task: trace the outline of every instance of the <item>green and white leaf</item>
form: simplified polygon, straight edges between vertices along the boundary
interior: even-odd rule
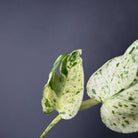
[[[99,69],[91,76],[87,84],[87,92],[90,97],[93,98],[98,101],[103,103],[101,110],[102,119],[105,124],[111,129],[118,132],[129,133],[138,131],[138,104],[137,106],[138,98],[138,84],[138,40],[137,40],[130,46],[122,56],[116,57],[108,61]],[[122,107],[124,108],[118,108],[114,111],[113,105],[118,105],[119,103],[128,105],[128,108],[124,106]],[[126,124],[123,119],[124,118],[121,119],[125,113],[126,115]],[[129,101],[127,98],[132,97],[133,101]],[[130,106],[134,104],[136,105],[136,107]],[[127,116],[127,115],[130,114],[134,114],[128,117]],[[136,110],[131,113],[132,109]],[[117,114],[113,114],[112,111],[115,113]],[[127,123],[128,120],[129,123]],[[133,95],[134,97],[131,96]]]
[[[70,54],[62,55],[57,59],[51,72],[49,76],[49,78],[48,82],[45,86],[43,94],[42,105],[44,114],[45,113],[50,114],[54,109],[57,110],[63,119],[70,119],[74,117],[77,113],[80,107],[82,101],[83,95],[84,76],[82,64],[82,59],[80,58],[81,50],[77,50],[75,51],[74,51]],[[60,76],[57,75],[55,71],[55,70],[61,61],[63,61],[62,62],[60,66]]]

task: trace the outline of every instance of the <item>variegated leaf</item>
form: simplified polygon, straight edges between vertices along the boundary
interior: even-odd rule
[[[63,60],[60,67],[60,76],[57,75],[55,71],[55,70],[57,66],[53,68],[49,76],[49,80],[44,89],[42,102],[43,112],[50,114],[54,109],[57,110],[63,119],[70,119],[76,115],[80,107],[82,100],[83,96],[84,78],[82,63],[82,59],[80,58],[81,50],[76,50],[75,52],[74,50],[71,54],[62,56],[59,59],[57,63],[57,60],[55,65],[59,64],[59,61]]]
[[[98,101],[103,103],[101,110],[102,119],[105,124],[111,129],[118,132],[129,133],[138,131],[138,78],[138,40],[137,40],[130,46],[122,56],[116,57],[108,61],[97,71],[91,76],[87,84],[87,92],[90,97],[93,98]],[[114,109],[114,107],[115,106],[118,108]],[[131,114],[130,116],[128,115]]]

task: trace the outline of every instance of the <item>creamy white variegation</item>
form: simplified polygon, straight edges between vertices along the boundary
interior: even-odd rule
[[[98,101],[103,103],[102,107],[101,108],[101,114],[102,120],[105,124],[106,126],[115,131],[125,133],[129,133],[138,131],[138,40],[137,40],[130,46],[122,56],[116,57],[108,61],[91,76],[87,84],[87,92],[90,97]]]
[[[70,54],[66,55],[62,55],[57,59],[51,72],[49,76],[49,80],[44,89],[42,102],[43,112],[49,114],[54,110],[54,109],[58,111],[62,118],[63,119],[70,119],[74,117],[77,113],[80,107],[82,101],[83,95],[84,81],[84,77],[82,63],[82,59],[80,58],[81,50],[78,50],[74,51]],[[55,70],[61,61],[62,61],[60,68],[60,76],[57,75],[55,71]]]

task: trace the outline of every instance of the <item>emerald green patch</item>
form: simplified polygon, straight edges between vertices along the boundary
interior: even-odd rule
[[[122,107],[122,105],[119,101],[118,105],[121,107]]]
[[[124,104],[125,107],[128,107],[128,105]]]
[[[117,68],[119,65],[119,63],[117,63],[116,66]]]
[[[137,68],[136,76],[138,77],[138,70]]]
[[[80,93],[80,91],[78,91],[77,90],[76,95]]]
[[[45,104],[48,108],[49,107],[51,106],[49,100],[47,99],[45,99]]]
[[[128,120],[124,120],[125,123],[128,124],[129,124],[129,121]]]
[[[133,101],[135,99],[131,97],[128,98],[129,101]]]
[[[117,109],[119,108],[116,106],[112,106]]]
[[[130,51],[129,54],[131,54],[135,48],[134,46]]]
[[[112,114],[114,114],[115,113],[112,109]]]
[[[132,104],[131,105],[131,106],[136,107],[136,105]]]
[[[116,126],[116,123],[113,123],[114,126]]]
[[[96,93],[95,89],[92,89],[92,91],[95,95]]]

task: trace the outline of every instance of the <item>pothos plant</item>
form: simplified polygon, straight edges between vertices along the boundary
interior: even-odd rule
[[[126,133],[138,132],[138,40],[136,40],[126,51],[123,55],[114,58],[108,61],[100,68],[94,73],[92,75],[88,81],[87,86],[87,94],[91,98],[85,101],[82,101],[83,97],[84,89],[84,76],[81,56],[81,50],[76,50],[69,54],[64,54],[59,56],[55,62],[51,71],[49,77],[48,81],[44,88],[42,101],[43,113],[49,114],[56,110],[59,114],[50,124],[39,138],[44,138],[47,134],[52,128],[54,126],[62,119],[68,120],[73,118],[80,110],[84,110],[92,107],[97,104],[102,103],[101,110],[101,117],[104,124],[110,129],[117,132]],[[57,76],[56,69],[61,62],[60,69],[60,75]]]

